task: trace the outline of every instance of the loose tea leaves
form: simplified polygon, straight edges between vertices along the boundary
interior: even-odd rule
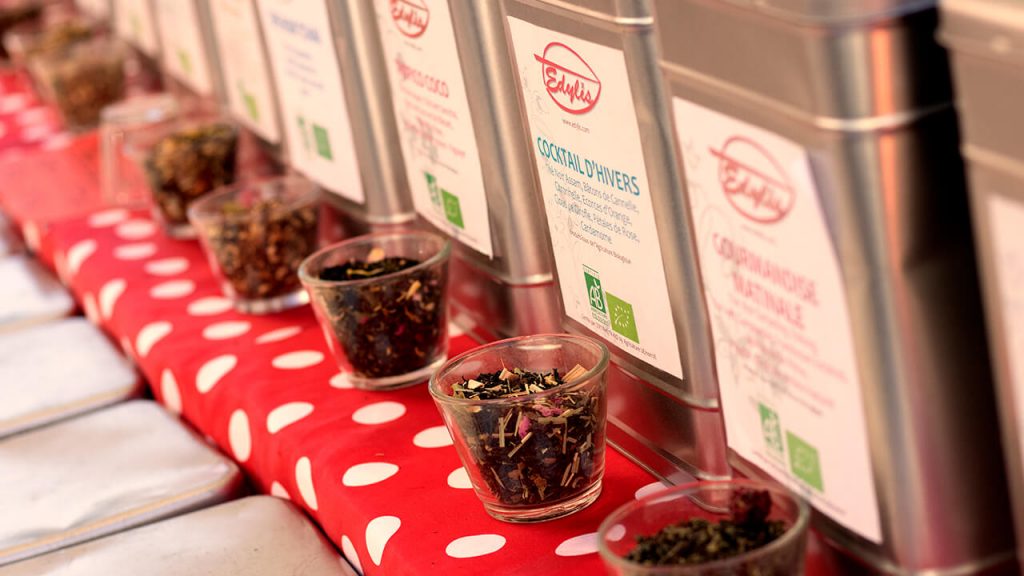
[[[228,203],[221,207],[227,217],[208,225],[205,235],[207,242],[217,261],[220,272],[239,298],[250,300],[267,299],[290,294],[301,289],[297,271],[303,259],[314,251],[317,244],[319,208],[314,204],[295,209],[285,206],[280,200],[261,200],[250,206]]]
[[[26,57],[41,55],[46,55],[63,52],[75,44],[93,37],[93,28],[84,22],[73,20],[69,20],[54,25],[41,34],[38,40],[26,50]]]
[[[320,274],[321,280],[346,281],[380,278],[379,281],[337,286],[323,292],[324,308],[338,341],[355,375],[365,378],[378,378],[408,374],[423,368],[442,356],[446,342],[446,312],[444,304],[447,287],[447,275],[445,266],[425,267],[407,274],[399,274],[391,278],[384,277],[416,266],[421,262],[412,258],[384,256],[383,251],[377,250],[369,255],[366,260],[351,260],[343,264],[326,268]]]
[[[73,129],[88,128],[98,124],[102,109],[122,98],[125,87],[124,60],[110,55],[76,52],[71,56],[57,54],[49,56],[46,63],[40,64],[44,68],[48,68],[51,85],[50,91],[68,127]],[[79,48],[89,48],[84,45],[78,45]]]
[[[235,159],[238,141],[237,132],[231,125],[218,123],[183,130],[167,136],[158,141],[145,162],[145,169],[155,202],[163,218],[170,224],[185,224],[188,205],[194,200],[218,187],[232,183],[235,178]]]
[[[471,454],[491,492],[505,506],[530,506],[568,500],[590,488],[603,469],[603,393],[587,389],[576,389],[544,396],[532,402],[521,402],[504,405],[469,406],[458,417]],[[516,368],[481,374],[452,386],[453,397],[474,400],[513,399],[543,392],[576,380],[587,372],[578,365],[563,376],[555,369],[545,373],[527,371]]]
[[[734,492],[730,501],[730,519],[712,522],[702,518],[695,518],[665,527],[653,535],[637,537],[637,544],[626,557],[630,561],[649,566],[695,564],[727,559],[760,548],[779,538],[786,530],[786,523],[778,520],[768,520],[772,504],[769,491],[740,488]],[[770,568],[753,565],[745,567],[747,574],[775,574]]]

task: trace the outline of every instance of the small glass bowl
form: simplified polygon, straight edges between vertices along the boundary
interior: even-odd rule
[[[408,231],[372,234],[356,237],[327,247],[309,257],[299,269],[299,276],[309,295],[328,344],[342,372],[354,387],[373,390],[394,389],[426,380],[445,360],[447,356],[448,265],[452,243],[446,238],[435,233]],[[408,268],[379,276],[348,280],[332,280],[321,278],[326,269],[354,262],[377,261],[382,257],[416,259],[419,263]]]
[[[605,345],[591,338],[566,334],[553,334],[519,337],[491,343],[454,358],[432,377],[429,389],[447,426],[476,493],[491,516],[507,522],[535,522],[566,516],[582,509],[594,502],[600,494],[605,463],[607,402],[606,381],[609,353]],[[561,385],[539,392],[514,397],[479,400],[457,398],[452,395],[453,386],[476,378],[481,374],[517,369],[547,373],[556,368],[563,376],[578,365],[586,370],[583,374]]]
[[[66,128],[73,132],[83,132],[94,128],[99,124],[102,108],[123,98],[125,94],[125,78],[124,67],[127,52],[125,46],[117,40],[106,38],[96,38],[92,40],[77,43],[66,51],[33,58],[31,65],[34,77],[42,90],[45,99],[54,103],[61,115]]]
[[[277,178],[225,187],[195,201],[188,209],[189,220],[197,232],[214,274],[226,295],[240,312],[251,314],[266,314],[306,304],[309,297],[298,277],[297,271],[302,261],[316,250],[319,226],[319,188],[308,179],[298,176],[285,176]]]
[[[235,182],[239,133],[238,126],[226,118],[216,117],[208,118],[198,117],[166,123],[138,138],[132,143],[130,153],[139,163],[149,188],[153,218],[163,226],[167,235],[173,238],[192,238],[197,235],[188,220],[187,211],[192,202],[220,187],[229,185]]]
[[[804,572],[805,552],[810,511],[806,502],[780,486],[752,480],[735,479],[686,485],[670,488],[624,505],[612,512],[603,522],[598,531],[598,549],[611,575],[630,576],[801,576]],[[697,518],[713,522],[731,519],[730,502],[739,489],[765,490],[771,495],[772,507],[768,520],[781,520],[786,526],[785,532],[775,540],[764,546],[730,558],[698,564],[647,566],[625,559],[640,537],[654,535],[667,526]]]

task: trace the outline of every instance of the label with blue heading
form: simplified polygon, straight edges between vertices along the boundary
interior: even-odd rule
[[[586,41],[509,17],[509,27],[541,185],[565,313],[632,356],[677,378],[682,378],[682,367],[637,121],[623,51]]]

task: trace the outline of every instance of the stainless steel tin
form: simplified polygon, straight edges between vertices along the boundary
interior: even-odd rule
[[[1006,462],[1018,540],[1018,558],[1024,558],[1024,445],[1021,441],[1022,389],[1024,382],[1019,377],[1020,353],[1016,352],[1014,334],[1021,330],[1021,316],[1001,286],[1015,286],[1018,278],[1012,263],[1002,259],[999,244],[1008,242],[992,219],[994,212],[1024,207],[1024,143],[1020,137],[1024,127],[1024,115],[1020,107],[1020,95],[1024,93],[1024,4],[1010,0],[945,0],[941,6],[942,23],[941,38],[950,50],[961,123],[965,139],[962,149],[967,160],[975,235],[981,268],[994,372],[996,377]]]
[[[558,331],[560,324],[546,235],[536,233],[543,212],[535,188],[526,135],[516,100],[508,97],[516,89],[499,3],[470,0],[424,0],[421,4],[377,1],[378,24],[392,80],[397,82],[392,97],[412,193],[424,194],[419,209],[426,223],[453,237],[455,246],[451,283],[454,317],[461,327],[479,340],[485,341],[526,334]],[[444,219],[441,203],[427,202],[426,184],[421,184],[424,170],[433,173],[442,184],[449,176],[459,179],[451,193],[463,196],[459,219],[467,222],[459,226]],[[440,78],[448,89],[442,98],[408,80],[413,77],[402,74],[402,68],[415,68]],[[400,15],[411,9],[424,10],[427,20],[422,30],[403,30]],[[432,100],[445,109],[447,122],[436,122],[434,114],[407,103]],[[486,238],[466,241],[462,233],[486,231]],[[423,140],[443,140],[445,145],[431,149]]]
[[[25,255],[14,255],[0,258],[0,333],[21,329],[32,325],[57,319],[69,315],[74,309],[74,303],[70,295],[62,285],[34,259]]]
[[[308,576],[346,576],[355,575],[319,532],[294,506],[283,500],[267,496],[253,496],[187,514],[62,550],[0,569],[1,576],[92,576],[100,574],[144,574],[148,576],[175,576],[183,574],[231,574],[251,576],[276,576],[290,574]]]
[[[10,333],[0,334],[0,382],[5,383],[0,389],[0,438],[47,424],[128,399],[141,391],[141,382],[133,367],[106,338],[104,334],[84,318],[78,317],[45,324]]]
[[[179,99],[182,107],[187,113],[213,113],[218,111],[226,100],[221,77],[207,0],[151,0],[161,47],[160,63],[164,86]],[[168,15],[173,15],[174,21],[165,21]],[[174,44],[184,38],[185,44]],[[196,40],[194,47],[190,44]]]
[[[857,21],[813,23],[808,19],[710,0],[657,0],[663,67],[672,95],[783,137],[806,149],[845,290],[881,528],[881,544],[860,537],[819,513],[816,524],[831,539],[877,569],[893,573],[962,574],[1009,562],[1012,548],[1000,446],[976,282],[970,230],[945,53],[934,41],[936,14],[932,2],[840,2],[797,3],[793,6],[893,7]],[[733,461],[749,472],[765,473],[734,455]]]
[[[131,401],[0,441],[0,458],[4,472],[0,477],[0,551],[0,566],[218,503],[233,497],[240,490],[241,477],[235,464],[211,448],[164,409],[150,401]]]
[[[686,209],[675,154],[669,111],[661,86],[650,1],[644,0],[504,0],[503,5],[506,16],[622,52],[628,72],[628,85],[614,88],[628,91],[635,105],[635,115],[623,117],[621,122],[637,122],[646,174],[671,310],[671,329],[675,332],[683,377],[677,377],[629,353],[622,346],[570,317],[563,302],[562,320],[564,329],[602,339],[612,352],[614,361],[609,378],[609,439],[639,463],[661,477],[677,482],[698,478],[729,477],[723,426],[718,408],[718,396],[708,321]],[[613,140],[601,143],[606,150],[615,150],[619,143]],[[517,73],[520,96],[527,80]],[[559,224],[546,214],[547,229]],[[520,98],[522,113],[526,117],[527,104]],[[528,63],[515,61],[516,71]],[[538,152],[531,143],[532,153],[536,159]]]

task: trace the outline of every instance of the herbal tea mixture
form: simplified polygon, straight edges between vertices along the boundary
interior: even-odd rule
[[[187,224],[186,210],[189,204],[194,200],[220,186],[232,183],[235,178],[235,158],[237,147],[237,131],[229,124],[212,124],[183,130],[165,137],[158,142],[145,161],[145,168],[156,204],[165,220],[172,224]]]
[[[637,545],[627,554],[626,559],[646,566],[695,564],[721,560],[749,552],[766,545],[780,537],[786,530],[786,524],[779,520],[768,520],[773,505],[769,491],[740,488],[733,493],[730,503],[730,518],[716,522],[695,518],[665,527],[655,534],[637,537]],[[748,574],[773,574],[771,570],[765,571],[752,566],[746,568]]]
[[[322,280],[347,281],[377,278],[382,280],[349,286],[338,286],[327,293],[325,308],[339,343],[356,375],[367,378],[376,378],[406,374],[422,368],[439,357],[446,342],[446,311],[443,306],[448,277],[443,267],[427,267],[391,278],[381,278],[418,265],[421,261],[411,258],[385,256],[383,250],[375,249],[363,260],[351,260],[343,264],[326,268],[319,274]]]
[[[603,394],[590,389],[577,389],[561,393],[556,392],[531,402],[466,406],[457,416],[471,453],[485,481],[497,499],[505,505],[535,505],[568,499],[592,486],[593,478],[603,469]],[[452,386],[452,397],[472,400],[513,399],[547,391],[580,378],[588,370],[577,365],[563,376],[556,368],[548,372],[532,372],[516,368],[481,374]]]

